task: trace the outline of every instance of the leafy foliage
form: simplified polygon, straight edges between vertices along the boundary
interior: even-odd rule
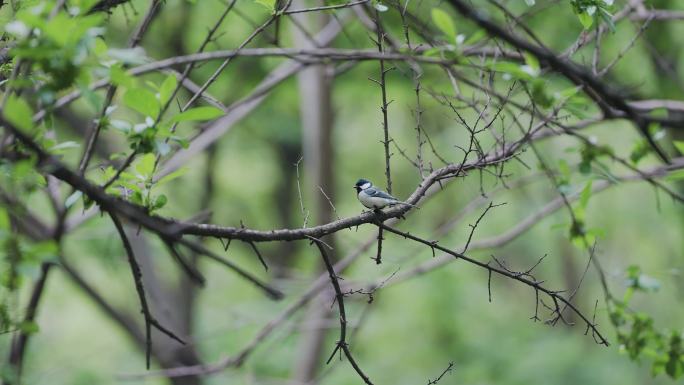
[[[653,294],[660,289],[660,283],[653,278],[644,274],[639,266],[633,265],[627,269],[627,289],[621,301],[613,299],[610,303],[610,320],[616,329],[618,341],[621,345],[621,350],[625,351],[631,360],[637,361],[644,357],[651,361],[651,372],[653,376],[665,374],[675,379],[680,378],[684,372],[684,347],[682,343],[684,335],[681,331],[671,330],[658,330],[652,317],[648,314],[631,310],[629,304],[635,293]]]

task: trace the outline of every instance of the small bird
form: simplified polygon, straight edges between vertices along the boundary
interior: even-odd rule
[[[416,206],[399,200],[385,192],[373,186],[371,182],[365,179],[359,179],[353,188],[357,191],[357,196],[360,202],[366,207],[375,210],[381,209],[385,207],[401,204],[417,208]]]

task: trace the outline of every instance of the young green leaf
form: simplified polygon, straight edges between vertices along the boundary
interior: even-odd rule
[[[178,82],[174,75],[170,75],[166,77],[166,78],[159,88],[159,98],[161,105],[165,105],[171,97],[177,86]]]
[[[166,196],[167,195],[161,194],[155,198],[151,205],[151,210],[159,209],[165,206],[168,200]]]
[[[136,87],[137,80],[136,78],[127,73],[125,69],[119,63],[110,67],[110,78],[113,84],[121,87],[132,88]]]
[[[590,15],[586,12],[582,12],[577,14],[577,16],[580,22],[583,26],[585,30],[586,30],[590,29],[594,22],[594,16]]]
[[[680,154],[684,155],[684,141],[674,141],[673,143],[675,147]]]
[[[538,74],[540,70],[540,66],[539,61],[536,56],[528,52],[524,52],[523,55],[524,56],[526,65],[529,66],[532,71],[536,74]]]
[[[434,24],[445,34],[448,39],[454,40],[456,36],[456,29],[454,24],[449,14],[446,12],[438,8],[433,8],[431,12],[431,16]]]
[[[275,10],[275,6],[276,0],[255,0],[256,3],[261,5],[268,9],[269,11],[274,12]]]
[[[585,208],[586,208],[587,205],[590,198],[592,194],[592,180],[588,180],[586,184],[581,193],[580,198],[580,207]]]
[[[156,157],[153,153],[149,153],[140,157],[135,169],[140,175],[147,178],[153,174],[156,161]]]
[[[186,167],[183,167],[159,179],[155,184],[157,187],[169,182],[185,174],[190,169]]]
[[[33,128],[32,117],[33,113],[31,108],[25,100],[14,95],[10,95],[6,105],[2,112],[5,119],[20,129],[25,131],[29,131]]]
[[[146,116],[156,118],[159,113],[160,107],[159,101],[154,93],[144,88],[134,88],[128,90],[124,95],[123,99],[126,106]]]

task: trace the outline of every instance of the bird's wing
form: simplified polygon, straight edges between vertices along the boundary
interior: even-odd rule
[[[372,197],[382,198],[385,199],[392,200],[396,201],[397,199],[396,198],[381,190],[377,189],[373,187],[371,187],[364,190],[364,192],[368,195]]]

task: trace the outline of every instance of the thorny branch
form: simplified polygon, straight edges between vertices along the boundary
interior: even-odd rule
[[[498,268],[491,265],[474,259],[462,254],[441,246],[435,241],[426,240],[406,232],[401,231],[385,225],[380,225],[387,231],[394,233],[403,237],[425,245],[434,250],[438,250],[448,254],[458,259],[461,259],[486,270],[522,283],[538,291],[545,293],[556,304],[554,311],[560,312],[560,307],[559,303],[563,303],[582,319],[591,330],[593,335],[597,338],[600,344],[608,346],[608,342],[598,329],[596,324],[591,321],[578,309],[568,300],[555,291],[542,286],[543,282],[535,280],[529,276],[529,273],[524,272],[522,273],[514,272],[502,266]]]
[[[151,313],[147,300],[142,280],[142,271],[136,259],[131,245],[121,223],[116,216],[116,215],[110,212],[110,217],[120,237],[126,253],[135,285],[136,290],[138,295],[145,323],[146,347],[146,368],[150,369],[150,362],[152,345],[151,328],[153,327],[175,340],[184,345],[186,343],[173,332],[161,325]]]
[[[347,324],[346,313],[344,303],[344,295],[340,287],[337,275],[329,258],[324,244],[320,241],[314,240],[313,243],[315,243],[319,250],[327,271],[332,285],[336,294],[336,301],[338,305],[340,322],[340,336],[335,348],[327,361],[329,364],[338,351],[342,351],[354,369],[366,384],[372,385],[372,383],[366,374],[361,369],[356,361],[353,357],[346,338],[347,330]]]

